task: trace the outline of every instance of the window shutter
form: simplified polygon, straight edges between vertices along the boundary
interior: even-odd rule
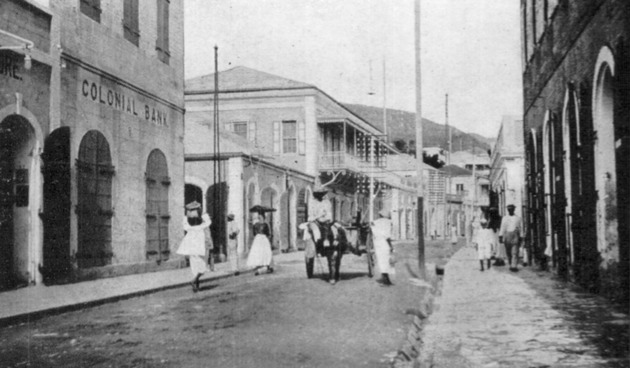
[[[305,122],[299,120],[298,125],[298,150],[299,154],[304,155],[305,155]]]
[[[224,125],[224,127],[225,131],[232,132],[234,132],[233,125],[231,122],[226,122]]]
[[[281,122],[279,121],[274,121],[273,124],[273,149],[275,154],[280,154],[281,150]]]
[[[250,141],[255,143],[256,141],[256,122],[254,121],[249,121],[248,124],[248,137]]]

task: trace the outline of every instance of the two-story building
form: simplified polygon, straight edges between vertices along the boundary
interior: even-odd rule
[[[524,133],[525,148],[527,220],[531,225],[528,234],[536,262],[544,266],[549,265],[561,276],[575,281],[585,288],[628,303],[630,252],[630,197],[629,192],[630,102],[630,2],[625,0],[555,1],[521,0],[522,53],[523,57]]]
[[[374,183],[375,209],[401,203],[410,208],[414,203],[401,194],[393,194],[397,188],[402,188],[412,196],[413,190],[409,183],[382,170],[388,154],[395,152],[394,148],[384,143],[381,132],[315,86],[244,67],[236,67],[219,73],[217,91],[214,74],[186,80],[186,182],[191,198],[201,198],[216,224],[214,234],[220,236],[227,212],[233,212],[243,230],[240,244],[248,244],[251,237],[249,208],[258,203],[277,209],[267,219],[271,224],[273,234],[272,245],[276,250],[288,250],[297,248],[297,225],[306,221],[313,185],[317,182],[328,186],[335,219],[347,223],[368,219],[370,175]],[[214,101],[218,98],[218,116],[215,117]],[[217,130],[220,138],[216,146],[214,138]],[[216,239],[223,245],[225,239]]]
[[[99,0],[63,1],[25,1],[9,0],[1,2],[2,34],[12,33],[17,44],[28,44],[27,49],[2,52],[3,69],[0,102],[2,161],[3,208],[2,237],[4,246],[0,258],[12,267],[5,268],[15,283],[61,282],[180,266],[181,260],[170,261],[170,252],[182,236],[183,196],[183,2],[170,0],[109,2]]]

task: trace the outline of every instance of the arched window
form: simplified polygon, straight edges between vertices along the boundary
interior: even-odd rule
[[[114,168],[111,164],[111,159],[109,145],[103,134],[95,130],[91,130],[85,134],[80,144],[77,162],[77,182],[78,200],[77,204],[78,226],[78,251],[76,255],[79,268],[85,268],[103,266],[111,263],[111,259],[113,255],[111,245],[111,220],[113,216],[112,205],[112,178],[114,174]]]
[[[168,231],[170,218],[169,205],[169,187],[171,182],[168,173],[167,161],[165,156],[160,150],[156,149],[150,153],[147,163],[147,170],[145,174],[146,190],[146,256],[148,260],[162,261],[167,260],[170,254],[169,245],[169,233]]]

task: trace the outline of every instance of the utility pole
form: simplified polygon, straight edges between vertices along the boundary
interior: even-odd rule
[[[388,137],[387,120],[386,99],[386,69],[385,58],[383,58],[383,132],[385,136],[385,142],[389,142]]]
[[[424,218],[423,214],[424,206],[424,194],[423,186],[424,182],[423,171],[423,138],[422,115],[422,93],[421,88],[422,84],[421,71],[421,8],[420,4],[421,0],[415,0],[414,5],[415,27],[415,61],[416,83],[416,116],[415,120],[416,126],[416,158],[418,183],[417,196],[417,221],[418,257],[420,277],[426,278],[425,252],[424,233]]]
[[[449,224],[448,203],[448,195],[451,191],[451,181],[450,174],[447,173],[445,179],[445,184],[444,209],[444,230],[443,232],[445,240],[450,230]],[[450,128],[448,118],[448,92],[445,96],[445,143],[446,147],[445,151],[446,153],[445,157],[447,165],[450,165]]]

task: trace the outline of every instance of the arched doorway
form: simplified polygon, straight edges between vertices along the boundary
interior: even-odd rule
[[[551,196],[552,196],[552,180],[553,176],[552,172],[553,138],[553,126],[551,112],[548,111],[545,116],[543,127],[542,152],[543,158],[543,178],[544,194],[543,198],[545,219],[545,242],[546,246],[544,251],[546,256],[551,257],[554,267],[555,265],[555,245],[553,241],[553,224]]]
[[[154,260],[159,262],[168,260],[170,254],[169,245],[169,232],[168,232],[170,216],[169,207],[169,187],[171,182],[168,173],[168,168],[165,155],[159,150],[155,149],[150,153],[147,163],[147,170],[145,175],[146,185],[146,254],[147,260]]]
[[[279,248],[279,239],[277,239],[277,235],[279,232],[277,221],[278,217],[274,212],[268,212],[266,215],[266,221],[269,225],[270,229],[270,240],[272,247],[274,250]],[[273,208],[277,210],[278,208],[278,196],[276,190],[270,187],[267,187],[262,191],[261,196],[261,205]]]
[[[197,185],[191,184],[185,184],[185,189],[184,193],[185,201],[184,203],[187,204],[196,201],[202,204],[203,206],[203,192],[202,188],[198,187]]]
[[[280,219],[280,232],[279,247],[282,252],[286,252],[291,248],[290,241],[291,234],[290,203],[290,194],[288,190],[281,195],[280,200],[280,204],[278,210],[276,214]]]
[[[574,86],[569,84],[565,98],[565,105],[563,115],[562,140],[562,146],[564,150],[563,155],[565,210],[565,239],[567,246],[567,257],[568,267],[575,272],[573,265],[575,265],[576,253],[574,240],[576,236],[574,226],[573,201],[579,194],[573,179],[579,162],[579,158],[577,149],[580,145],[579,134],[579,108],[577,96]]]
[[[597,193],[596,216],[597,242],[598,248],[602,261],[602,267],[607,268],[609,262],[619,262],[617,195],[617,185],[614,116],[615,97],[614,86],[615,65],[612,53],[606,46],[600,52],[596,65],[593,92],[593,125],[596,136],[594,147],[595,185]]]
[[[85,134],[80,144],[77,162],[77,181],[78,201],[77,205],[78,225],[78,251],[76,255],[79,268],[86,268],[109,265],[113,256],[111,244],[111,229],[113,213],[112,208],[112,177],[114,173],[114,168],[111,164],[111,159],[109,145],[103,134],[95,130],[91,130]]]
[[[27,284],[30,280],[28,264],[35,261],[30,255],[32,249],[31,242],[34,235],[32,223],[39,220],[33,217],[31,209],[33,205],[38,206],[31,197],[33,178],[38,173],[33,171],[34,152],[37,144],[35,132],[29,121],[19,115],[10,115],[0,122],[0,290]]]
[[[70,155],[70,127],[62,127],[50,133],[45,142],[42,158],[44,162],[43,173],[44,182],[43,187],[44,204],[42,217],[44,225],[43,262],[41,269],[44,283],[51,283],[62,280],[68,277],[72,270],[70,258],[71,253],[70,248],[71,188]]]

